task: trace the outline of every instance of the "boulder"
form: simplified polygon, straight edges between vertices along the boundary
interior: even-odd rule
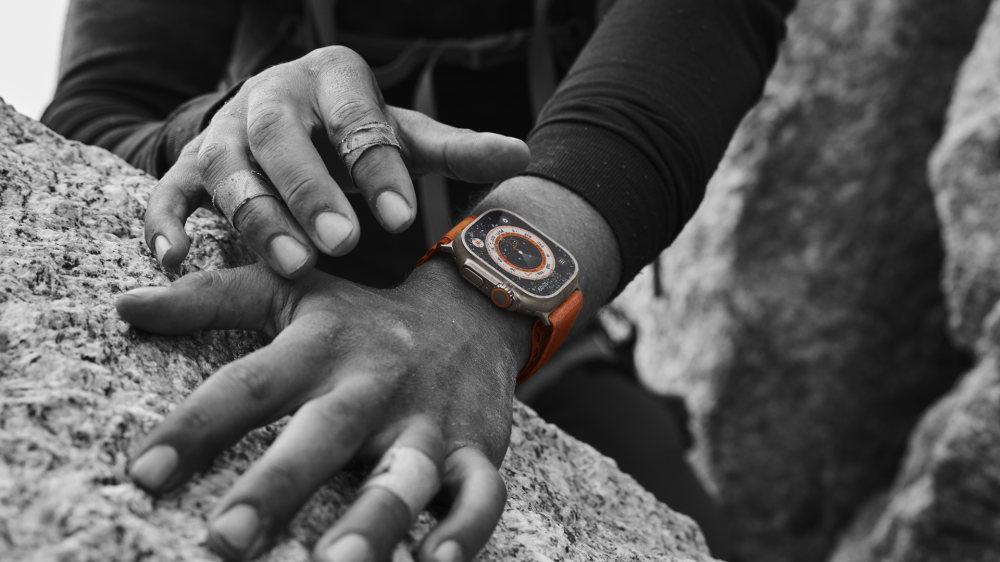
[[[206,332],[187,337],[159,337],[134,331],[117,317],[113,305],[116,295],[133,287],[166,283],[173,277],[160,271],[141,240],[143,207],[155,181],[101,149],[71,143],[0,103],[0,463],[0,559],[7,561],[182,561],[217,560],[203,545],[206,512],[234,480],[263,451],[283,426],[280,422],[253,432],[182,489],[156,500],[132,485],[124,473],[135,441],[218,367],[262,345],[255,333]],[[711,560],[699,531],[692,521],[669,510],[594,450],[541,421],[527,408],[515,403],[512,442],[502,469],[511,496],[497,530],[479,560]],[[286,535],[266,559],[274,561],[306,560],[309,547],[350,501],[362,474],[347,471],[332,480],[301,512]],[[223,222],[206,213],[195,216],[189,226],[196,243],[186,271],[245,263],[251,258]],[[433,520],[425,512],[393,560],[410,560],[409,549]]]
[[[766,88],[764,99],[742,124],[696,215],[653,271],[639,278],[616,302],[616,310],[639,325],[638,363],[643,379],[654,389],[687,395],[700,441],[693,458],[730,519],[742,560],[809,561],[822,559],[854,512],[872,493],[891,485],[911,430],[924,410],[951,387],[970,362],[949,343],[939,278],[943,255],[933,201],[926,177],[926,160],[940,135],[954,79],[989,5],[987,0],[801,0],[778,65]]]
[[[965,376],[958,387],[934,406],[924,417],[912,437],[907,457],[892,489],[873,500],[846,532],[830,562],[990,562],[1000,559],[1000,405],[1000,340],[994,333],[981,362]]]
[[[950,326],[957,341],[972,350],[981,335],[984,319],[1000,296],[1000,205],[1000,88],[1000,8],[994,3],[990,16],[984,25],[974,50],[964,65],[948,115],[947,128],[931,159],[930,172],[947,255],[944,273],[944,289],[948,301]]]
[[[842,539],[832,562],[982,562],[1000,559],[1000,302],[1000,281],[996,280],[1000,261],[1000,227],[996,224],[1000,201],[1000,2],[994,2],[972,54],[963,66],[948,115],[947,129],[932,158],[930,170],[947,253],[944,283],[954,338],[975,351],[981,360],[954,391],[934,406],[924,417],[910,441],[907,459],[891,490],[869,506]]]

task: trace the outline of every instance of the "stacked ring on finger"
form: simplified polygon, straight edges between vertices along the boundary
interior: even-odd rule
[[[271,197],[281,200],[280,194],[268,179],[262,174],[256,170],[244,169],[233,173],[220,183],[215,189],[212,195],[212,205],[236,228],[234,220],[239,210],[251,200],[260,197]]]
[[[359,491],[361,494],[372,488],[382,488],[399,498],[409,509],[413,521],[440,489],[441,481],[438,468],[434,461],[422,451],[414,447],[395,445],[386,452]]]
[[[337,144],[337,151],[353,178],[353,167],[365,151],[376,146],[391,146],[399,150],[400,146],[396,138],[393,128],[386,122],[373,121],[361,125],[352,129],[343,135]]]

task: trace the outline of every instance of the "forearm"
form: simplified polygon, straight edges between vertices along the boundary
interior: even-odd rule
[[[541,115],[529,141],[533,159],[527,173],[544,177],[571,188],[601,213],[617,238],[622,262],[619,289],[670,244],[699,205],[706,187],[743,115],[756,103],[776,56],[778,45],[784,34],[784,19],[795,2],[789,0],[619,0],[603,21]]]
[[[236,28],[241,0],[72,0],[67,16],[56,96],[42,119],[43,123],[70,138],[109,149],[149,172],[159,175],[165,172],[186,142],[196,135],[206,114],[223,94],[215,92],[225,69]]]

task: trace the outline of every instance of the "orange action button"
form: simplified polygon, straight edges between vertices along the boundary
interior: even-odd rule
[[[503,289],[499,288],[494,288],[491,293],[491,299],[494,304],[502,308],[506,308],[510,303],[510,296],[508,292]]]

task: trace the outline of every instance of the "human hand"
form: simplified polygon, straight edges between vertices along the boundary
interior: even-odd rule
[[[341,187],[354,183],[385,230],[396,233],[407,228],[415,218],[416,202],[411,176],[435,173],[472,183],[493,183],[513,176],[526,169],[530,155],[523,141],[491,133],[477,133],[447,126],[419,113],[385,105],[368,64],[358,55],[345,47],[326,47],[294,61],[270,68],[247,81],[233,98],[214,117],[206,130],[189,143],[153,192],[147,208],[145,230],[146,243],[165,267],[178,266],[187,255],[191,243],[184,230],[184,222],[200,206],[211,207],[215,193],[235,194],[238,204],[245,189],[269,190],[268,178],[282,198],[257,196],[236,207],[232,222],[251,248],[275,271],[286,278],[301,277],[314,267],[318,250],[336,257],[353,250],[360,236],[358,220]],[[376,146],[362,151],[352,170],[347,170],[334,149],[338,142],[361,125],[384,121],[394,128],[400,147]],[[259,169],[267,179],[255,174]]]
[[[439,468],[444,498],[451,509],[423,539],[417,551],[417,560],[449,562],[471,559],[487,541],[502,514],[507,492],[498,471],[509,441],[515,375],[528,359],[532,319],[495,308],[457,274],[445,256],[422,265],[400,288],[373,290],[315,271],[293,282],[281,278],[262,265],[191,274],[164,288],[143,288],[124,294],[116,304],[120,315],[134,326],[158,334],[182,334],[204,329],[256,329],[273,339],[269,345],[222,368],[165,418],[141,443],[129,473],[138,484],[155,493],[178,486],[250,430],[291,413],[293,417],[267,452],[239,478],[210,515],[210,546],[225,557],[242,559],[260,556],[311,495],[352,458],[372,463],[395,445],[419,449]],[[342,518],[316,543],[314,559],[337,562],[386,559],[430,496],[411,506],[382,487],[365,489]],[[407,464],[392,471],[417,470]]]

